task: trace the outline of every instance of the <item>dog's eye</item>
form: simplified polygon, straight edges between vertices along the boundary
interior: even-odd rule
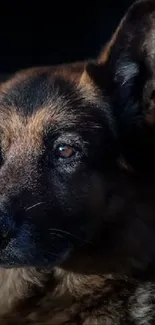
[[[60,145],[62,146],[58,146],[57,151],[57,155],[61,158],[65,158],[63,159],[68,158],[69,158],[74,155],[76,151],[75,150],[72,146],[68,145]]]

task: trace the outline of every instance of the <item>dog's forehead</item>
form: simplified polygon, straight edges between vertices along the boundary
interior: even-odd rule
[[[63,102],[67,107],[67,104],[74,105],[78,104],[81,98],[76,86],[71,83],[60,76],[56,76],[49,72],[45,71],[35,74],[32,73],[20,78],[20,74],[7,83],[6,82],[6,86],[2,86],[2,92],[0,98],[0,103],[2,106],[15,108],[17,111],[23,115],[30,115],[32,114],[41,107],[49,106],[48,108],[56,106],[55,103],[58,103],[59,105],[63,105]]]
[[[12,119],[18,126],[17,120],[19,120],[26,124],[31,121],[35,122],[34,126],[38,127],[38,123],[48,124],[52,122],[60,126],[69,123],[74,123],[81,115],[82,108],[86,106],[86,101],[83,94],[76,85],[67,80],[48,71],[43,71],[35,73],[29,73],[25,75],[20,74],[3,84],[0,90],[0,128],[3,128],[6,121],[8,127],[11,126]]]
[[[0,132],[4,140],[5,147],[8,147],[8,143],[17,142],[19,138],[20,143],[24,139],[30,143],[32,138],[34,139],[34,144],[40,142],[42,138],[43,132],[47,130],[51,126],[57,130],[60,129],[74,126],[81,117],[81,113],[82,109],[85,105],[85,100],[83,94],[81,94],[76,85],[58,76],[54,76],[50,73],[44,72],[35,74],[31,74],[27,76],[18,76],[7,82],[0,88]]]

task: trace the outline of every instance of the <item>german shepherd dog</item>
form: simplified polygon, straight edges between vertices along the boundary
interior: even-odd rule
[[[155,318],[155,236],[154,159],[153,150],[154,142],[155,104],[154,67],[155,45],[155,0],[136,1],[123,19],[114,36],[96,63],[90,63],[84,68],[85,63],[79,63],[55,67],[36,68],[20,72],[0,86],[0,140],[1,146],[0,195],[0,325],[7,325],[114,325],[126,324],[133,325],[154,324]]]

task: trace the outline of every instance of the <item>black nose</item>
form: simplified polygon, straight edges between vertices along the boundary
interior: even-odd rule
[[[13,219],[11,216],[3,212],[3,214],[0,210],[0,250],[6,247],[11,238],[14,236],[15,231],[15,227]]]

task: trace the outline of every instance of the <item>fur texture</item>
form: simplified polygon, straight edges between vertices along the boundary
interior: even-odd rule
[[[0,86],[0,130],[1,152],[0,187],[0,306],[0,324],[5,325],[72,325],[109,324],[149,325],[154,323],[155,286],[154,281],[155,258],[154,177],[152,170],[152,151],[154,140],[153,105],[150,110],[152,118],[148,119],[149,108],[145,105],[147,100],[152,106],[153,92],[153,65],[154,53],[150,39],[154,29],[155,2],[151,0],[135,2],[122,21],[104,55],[100,55],[100,64],[89,64],[84,71],[85,63],[47,68],[37,68],[19,73]],[[151,172],[151,179],[148,170],[149,164]]]
[[[122,20],[112,38],[98,58],[98,65],[89,63],[86,69],[92,84],[92,79],[96,86],[103,92],[104,97],[108,98],[109,104],[112,110],[117,126],[119,137],[119,144],[126,160],[131,164],[133,169],[137,172],[146,173],[152,173],[154,169],[155,158],[153,150],[155,142],[155,108],[154,101],[155,97],[154,68],[155,57],[154,44],[155,19],[154,0],[141,0],[135,2]]]

